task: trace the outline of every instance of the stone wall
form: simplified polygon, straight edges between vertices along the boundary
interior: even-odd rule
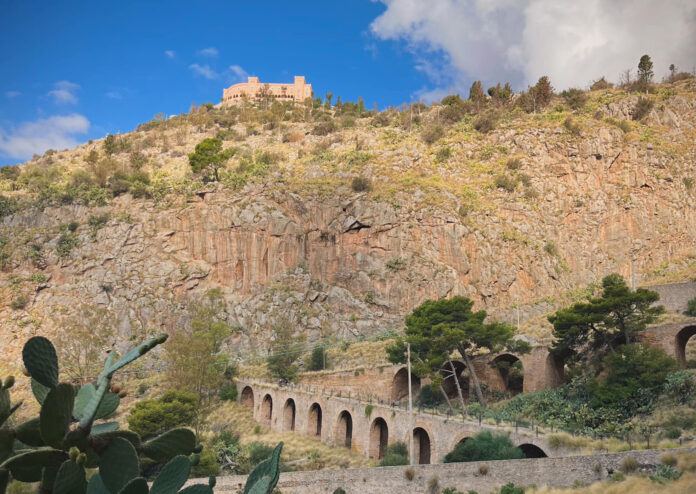
[[[644,450],[602,455],[495,461],[415,466],[413,480],[407,480],[405,473],[408,467],[389,467],[281,473],[278,486],[283,494],[332,494],[336,488],[343,488],[347,494],[383,494],[387,493],[420,494],[428,492],[428,484],[436,478],[440,488],[454,487],[461,491],[474,490],[481,494],[490,493],[507,483],[511,482],[518,486],[537,486],[568,487],[578,483],[590,483],[606,478],[611,472],[618,471],[623,458],[633,456],[644,469],[652,469],[659,461],[665,450]],[[241,492],[247,476],[227,476],[218,478],[215,493],[232,493]],[[487,474],[482,476],[480,468],[487,467]]]
[[[660,299],[659,303],[664,306],[667,310],[681,313],[686,310],[688,301],[696,297],[696,282],[686,282],[682,283],[676,283],[661,285],[650,286],[644,287],[656,292],[660,295]]]

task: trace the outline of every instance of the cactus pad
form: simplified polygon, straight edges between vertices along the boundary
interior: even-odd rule
[[[13,432],[9,429],[0,429],[0,462],[5,461],[10,455],[12,453],[14,441],[14,436]]]
[[[41,436],[40,425],[40,418],[35,418],[24,422],[15,428],[15,434],[17,439],[24,444],[33,447],[37,447],[46,446]]]
[[[178,494],[213,494],[213,490],[210,486],[203,484],[197,484],[185,488],[181,490]]]
[[[149,490],[148,484],[146,480],[142,477],[138,477],[130,481],[118,494],[148,494]]]
[[[96,474],[91,477],[87,487],[87,494],[111,494],[111,492],[106,488],[100,475]]]
[[[11,405],[10,396],[8,390],[0,387],[0,426],[5,422],[10,415],[11,409]]]
[[[86,492],[87,484],[85,472],[84,468],[71,460],[63,463],[58,471],[54,484],[53,490],[53,494],[83,494]]]
[[[68,455],[63,451],[50,448],[41,448],[16,455],[10,458],[0,465],[0,470],[5,469],[9,470],[13,478],[22,482],[37,482],[42,480],[42,470],[45,468],[53,468],[57,471],[61,464],[68,459]]]
[[[164,462],[178,455],[189,455],[196,448],[196,440],[195,435],[191,430],[183,428],[177,428],[166,432],[144,443],[142,449],[144,455],[160,463]]]
[[[58,361],[56,351],[52,343],[46,337],[37,336],[29,339],[25,345],[22,352],[24,364],[30,375],[41,384],[50,388],[55,388],[58,384]]]
[[[99,473],[103,482],[107,489],[113,493],[118,493],[123,487],[140,474],[138,457],[135,449],[131,443],[125,439],[116,436],[111,442],[101,457],[99,464]]]
[[[93,425],[91,433],[94,435],[104,434],[104,433],[117,431],[119,428],[119,422],[109,422],[103,423]]]
[[[40,425],[41,435],[45,443],[56,448],[60,448],[64,437],[72,420],[72,413],[74,401],[74,389],[71,384],[61,383],[52,389],[48,394],[41,408],[40,417]]]
[[[31,382],[31,388],[32,392],[36,399],[39,404],[42,405],[47,395],[51,388],[43,385],[34,379],[32,377]]]
[[[104,395],[102,399],[97,408],[94,418],[96,419],[100,419],[108,416],[115,412],[118,407],[120,403],[120,399],[118,395],[107,391]]]
[[[251,473],[248,478],[242,494],[270,494],[277,483],[279,478],[279,460],[283,445],[281,441],[275,448],[271,457],[257,465]]]
[[[190,474],[191,464],[189,460],[186,456],[181,455],[174,458],[166,464],[152,484],[150,494],[177,494],[178,490],[185,484]]]
[[[162,334],[157,337],[143,343],[132,349],[128,352],[118,361],[106,369],[107,374],[110,376],[116,371],[135,360],[149,351],[156,346],[163,343],[167,340],[168,336],[167,334]]]

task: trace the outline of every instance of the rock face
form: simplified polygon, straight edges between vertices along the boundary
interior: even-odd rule
[[[56,313],[76,311],[80,303],[99,304],[112,314],[118,342],[186,324],[190,318],[183,301],[216,287],[222,288],[227,304],[226,319],[238,329],[228,344],[237,350],[263,351],[270,340],[272,321],[284,314],[311,340],[330,335],[340,338],[357,338],[400,327],[404,315],[425,299],[464,294],[498,317],[514,321],[517,313],[505,308],[546,298],[541,304],[523,306],[522,320],[552,309],[555,295],[598,280],[608,273],[646,272],[667,261],[693,254],[696,240],[696,209],[690,177],[696,177],[693,127],[696,100],[678,96],[672,105],[653,111],[653,133],[631,138],[615,127],[586,128],[581,138],[569,138],[564,131],[551,127],[497,130],[478,143],[448,140],[465,158],[484,146],[503,146],[509,155],[520,156],[527,189],[537,192],[532,198],[490,187],[483,189],[480,205],[467,213],[458,208],[461,198],[445,196],[442,205],[424,205],[422,190],[399,191],[391,200],[339,186],[334,194],[299,193],[271,183],[249,184],[239,191],[210,186],[173,207],[121,195],[105,207],[66,206],[27,211],[3,218],[2,235],[23,239],[22,250],[33,241],[44,244],[42,261],[14,255],[13,265],[0,276],[2,326],[0,336],[15,353],[30,333],[50,333],[57,325]],[[79,221],[77,246],[64,258],[55,253],[60,224]],[[386,161],[398,170],[418,170],[421,165],[410,147],[391,152]],[[89,215],[110,213],[107,223],[97,230],[87,227]],[[626,114],[631,102],[604,109],[617,118]],[[28,296],[25,308],[9,307],[20,293]],[[372,179],[380,179],[376,167]]]

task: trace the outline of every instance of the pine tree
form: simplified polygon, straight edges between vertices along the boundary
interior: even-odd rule
[[[481,81],[474,81],[470,89],[469,95],[469,99],[473,104],[477,112],[481,110],[485,106],[486,98]]]
[[[643,90],[647,93],[650,84],[654,75],[653,70],[653,63],[649,55],[645,54],[640,59],[638,66],[638,81],[641,90]]]

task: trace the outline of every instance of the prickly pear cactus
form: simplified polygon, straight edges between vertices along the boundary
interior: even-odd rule
[[[270,494],[278,482],[280,470],[279,467],[279,460],[283,445],[281,441],[273,451],[271,458],[263,461],[253,470],[247,479],[243,494]]]
[[[8,393],[15,380],[11,376],[0,382],[0,494],[4,494],[11,480],[23,482],[40,482],[40,492],[48,494],[168,494],[213,494],[214,478],[206,485],[194,485],[179,491],[188,478],[192,463],[201,449],[192,431],[183,428],[171,430],[144,443],[135,432],[118,430],[118,422],[94,423],[112,414],[118,407],[124,392],[117,386],[111,387],[111,380],[117,371],[166,341],[166,334],[136,346],[118,360],[114,351],[107,358],[102,371],[94,383],[88,383],[78,389],[70,383],[60,383],[58,361],[55,349],[48,339],[36,336],[27,341],[23,350],[24,365],[31,380],[31,389],[41,408],[39,416],[13,427],[6,426],[7,420],[22,403],[12,404]],[[150,488],[146,480],[140,476],[140,456],[166,464]],[[86,480],[85,468],[99,468],[99,473]],[[15,444],[20,444],[23,449],[15,451]]]

